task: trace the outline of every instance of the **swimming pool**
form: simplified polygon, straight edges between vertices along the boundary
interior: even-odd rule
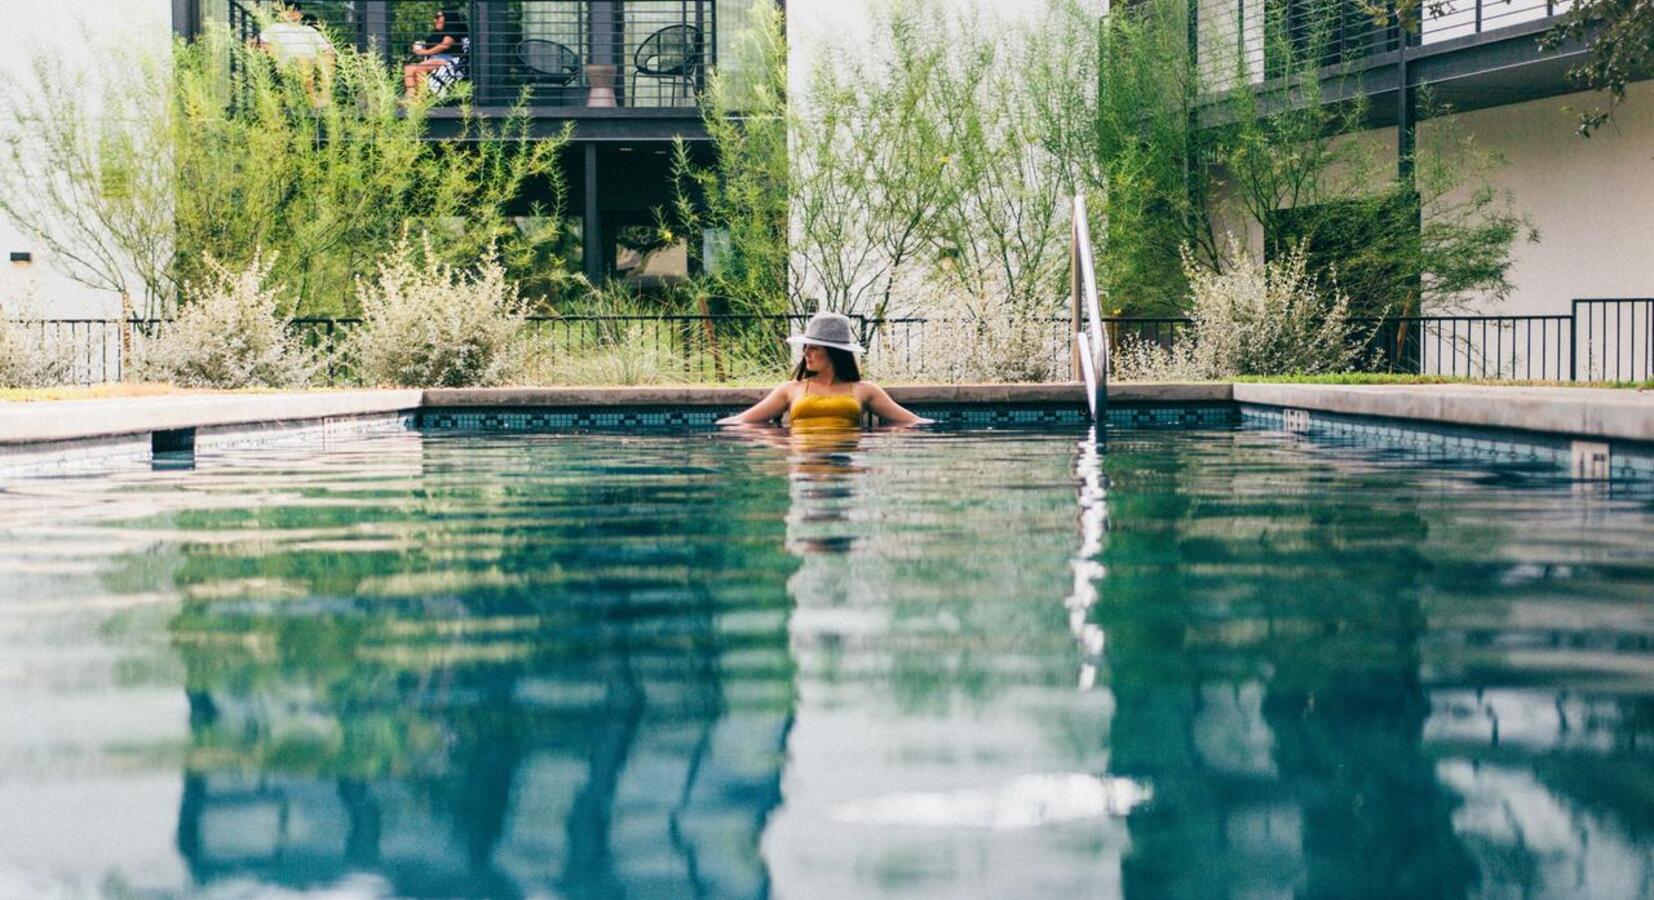
[[[1647,896],[1654,874],[1654,495],[1647,483],[1578,483],[1537,462],[1449,458],[1352,435],[1306,438],[1236,425],[1112,431],[1104,444],[1079,427],[794,436],[666,429],[644,434],[487,434],[394,429],[315,442],[233,448],[105,472],[12,480],[0,489],[0,896],[145,893],[219,896],[332,890],[350,896],[1201,896],[1234,894]]]

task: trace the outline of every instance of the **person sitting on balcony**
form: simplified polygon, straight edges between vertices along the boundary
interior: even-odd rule
[[[292,66],[298,69],[305,92],[314,104],[320,105],[325,95],[329,93],[335,50],[329,39],[316,26],[316,18],[304,13],[300,2],[294,1],[278,8],[272,21],[261,30],[257,39],[257,47],[270,54],[280,66]],[[321,75],[321,88],[318,92],[317,73]]]
[[[278,8],[271,22],[260,30],[257,46],[271,54],[279,63],[285,64],[297,61],[315,62],[334,54],[334,49],[328,38],[315,27],[316,19],[303,13],[301,2],[292,2]]]
[[[855,354],[864,352],[848,317],[833,313],[818,313],[807,323],[804,334],[787,338],[788,343],[802,347],[802,355],[791,380],[776,387],[767,397],[744,412],[717,420],[719,425],[762,424],[787,414],[790,427],[796,431],[823,429],[859,429],[864,412],[872,412],[886,425],[911,425],[931,423],[901,406],[878,386],[861,380]]]
[[[455,10],[439,9],[433,19],[433,32],[423,40],[413,44],[412,53],[418,60],[404,67],[404,86],[409,95],[419,91],[422,82],[428,83],[435,93],[443,93],[449,85],[465,78],[466,57],[469,47],[468,31],[462,15]]]

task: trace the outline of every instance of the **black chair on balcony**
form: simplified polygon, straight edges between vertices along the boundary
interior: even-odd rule
[[[658,79],[670,80],[673,86],[673,105],[682,105],[693,92],[701,77],[705,58],[703,36],[701,30],[695,26],[680,24],[662,28],[651,35],[640,44],[634,55],[634,63],[637,74]]]
[[[572,84],[578,79],[581,71],[581,61],[579,55],[563,44],[546,39],[527,39],[518,43],[517,54],[523,66],[533,74],[535,80],[560,87]]]

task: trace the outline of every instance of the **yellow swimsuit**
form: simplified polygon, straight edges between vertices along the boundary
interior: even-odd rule
[[[793,402],[790,408],[790,419],[793,427],[818,428],[860,428],[862,411],[860,402],[852,392],[840,395],[810,394],[807,382],[804,391]]]

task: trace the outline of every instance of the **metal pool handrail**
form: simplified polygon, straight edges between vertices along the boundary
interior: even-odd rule
[[[1071,223],[1071,324],[1074,335],[1075,370],[1082,374],[1086,389],[1086,398],[1094,421],[1099,419],[1106,408],[1107,398],[1110,345],[1102,323],[1086,209],[1083,196],[1074,196]]]

